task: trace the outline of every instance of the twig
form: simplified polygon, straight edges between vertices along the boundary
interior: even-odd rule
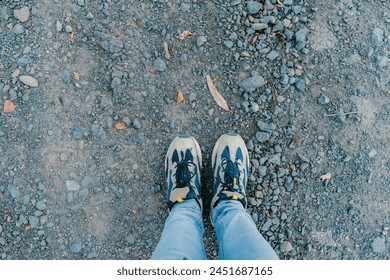
[[[343,116],[347,115],[356,114],[359,112],[348,112],[346,113],[342,113],[334,114],[330,114],[324,115],[328,117],[336,116],[345,115]]]

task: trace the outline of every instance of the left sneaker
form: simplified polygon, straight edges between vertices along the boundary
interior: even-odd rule
[[[173,141],[170,146],[166,155],[165,164],[166,180],[168,188],[168,208],[171,210],[173,206],[186,200],[193,199],[197,202],[202,210],[201,187],[201,179],[202,157],[200,148],[198,142],[192,137],[188,135],[178,135]]]

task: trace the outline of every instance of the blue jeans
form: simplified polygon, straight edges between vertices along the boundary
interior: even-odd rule
[[[219,259],[227,260],[231,259],[240,260],[252,260],[263,259],[272,260],[279,258],[269,244],[258,231],[252,219],[240,202],[230,200],[228,201],[220,201],[213,211],[213,221],[219,246]],[[168,217],[160,240],[151,258],[155,260],[159,259],[164,260],[196,259],[201,260],[207,259],[206,253],[204,248],[203,239],[204,228],[202,219],[202,215],[199,205],[193,200],[185,200],[184,202],[176,204],[172,209]]]

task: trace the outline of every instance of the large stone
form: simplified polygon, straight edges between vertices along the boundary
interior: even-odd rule
[[[21,22],[26,22],[28,19],[30,14],[29,9],[28,7],[23,7],[20,9],[15,9],[13,12],[14,17],[20,21]]]
[[[33,87],[33,88],[38,87],[39,84],[37,80],[33,77],[27,75],[23,75],[19,77],[19,80],[24,84],[28,86]]]
[[[264,78],[258,75],[257,75],[247,78],[240,83],[239,85],[244,91],[248,92],[252,92],[254,91],[265,84],[265,82]]]
[[[246,8],[249,14],[255,14],[262,8],[262,4],[260,2],[254,1],[248,1],[247,4]]]

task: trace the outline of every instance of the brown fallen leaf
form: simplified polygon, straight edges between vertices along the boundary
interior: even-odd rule
[[[254,37],[251,42],[251,44],[255,44],[256,43],[259,36],[257,35],[255,36]]]
[[[184,102],[185,98],[184,100],[184,95],[182,91],[180,89],[176,90],[178,91],[177,96],[176,105],[180,104],[180,103]]]
[[[271,214],[269,210],[267,210],[266,209],[265,214],[267,217],[271,217]]]
[[[75,81],[76,80],[80,80],[80,74],[77,72],[72,73],[74,74]]]
[[[74,32],[71,32],[70,37],[70,42],[73,43],[74,43],[75,39],[74,38]]]
[[[4,103],[4,113],[11,113],[15,110],[16,106],[11,100],[5,100]]]
[[[126,125],[122,122],[118,122],[115,124],[115,128],[119,130],[123,130],[126,129]]]
[[[206,75],[206,79],[208,87],[214,99],[220,107],[224,109],[225,110],[230,111],[229,107],[226,101],[217,89],[211,79],[209,75]]]
[[[278,5],[277,6],[281,8],[284,8],[286,6],[284,4],[279,1],[281,0],[277,0]]]
[[[330,180],[332,177],[331,173],[329,172],[319,177],[319,180],[323,181],[328,180]]]
[[[163,44],[164,49],[165,57],[167,60],[170,60],[171,56],[169,50],[168,43],[165,41]]]
[[[186,39],[187,37],[193,35],[193,33],[187,30],[185,31],[184,31],[180,34],[179,38],[182,40]]]
[[[31,230],[31,226],[29,225],[28,224],[25,228],[25,231],[30,231]]]

